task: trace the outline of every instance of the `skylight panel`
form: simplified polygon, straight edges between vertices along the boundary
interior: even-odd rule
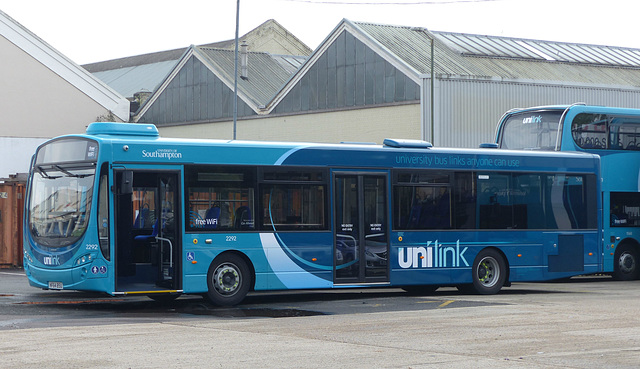
[[[556,61],[558,60],[540,50],[525,42],[521,40],[517,40],[516,43],[521,46],[533,53],[544,59],[548,61]]]

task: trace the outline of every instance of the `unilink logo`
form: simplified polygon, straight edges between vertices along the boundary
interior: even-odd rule
[[[533,116],[524,118],[523,120],[523,124],[529,124],[542,123],[542,116],[540,115],[536,116]]]
[[[46,265],[50,265],[55,266],[60,265],[59,257],[57,256],[48,256],[43,258],[43,263]]]
[[[398,251],[398,262],[400,267],[404,269],[411,268],[429,268],[470,266],[464,255],[468,248],[467,246],[460,250],[460,240],[456,241],[455,246],[444,246],[436,240],[435,242],[431,241],[427,242],[426,247],[401,247]]]

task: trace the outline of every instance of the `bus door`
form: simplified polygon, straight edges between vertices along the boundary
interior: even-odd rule
[[[178,182],[180,172],[172,171],[136,170],[115,170],[115,228],[116,292],[143,292],[174,291],[180,289],[180,243],[179,230],[180,200]]]
[[[337,173],[334,178],[334,217],[335,221],[334,256],[334,283],[372,283],[389,281],[389,266],[388,259],[389,249],[387,215],[387,176],[383,174],[363,173]]]

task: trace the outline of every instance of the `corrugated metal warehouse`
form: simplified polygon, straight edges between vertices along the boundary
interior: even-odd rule
[[[476,147],[479,143],[492,141],[496,123],[504,112],[515,107],[582,102],[590,104],[640,108],[640,50],[627,48],[565,43],[429,31],[423,28],[374,24],[343,20],[297,70],[277,89],[263,84],[275,82],[270,78],[258,78],[270,73],[279,56],[248,53],[249,75],[239,81],[240,110],[237,127],[237,139],[334,142],[347,141],[381,142],[386,137],[425,139],[439,146]],[[164,136],[231,138],[233,130],[230,116],[206,117],[193,113],[192,108],[227,100],[233,85],[233,65],[225,60],[215,60],[214,51],[194,48],[184,56],[137,113],[135,121],[156,123]],[[200,63],[198,74],[185,69]],[[261,99],[250,98],[261,92]],[[273,96],[264,95],[273,90]]]

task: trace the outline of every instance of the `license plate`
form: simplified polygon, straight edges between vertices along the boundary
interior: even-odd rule
[[[48,282],[48,288],[51,289],[58,290],[62,290],[63,288],[63,283],[61,282]]]

